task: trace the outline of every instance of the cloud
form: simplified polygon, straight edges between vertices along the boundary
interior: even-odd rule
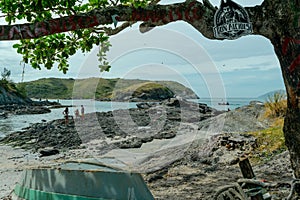
[[[219,73],[214,63],[203,47],[193,39],[183,34],[173,30],[161,28],[159,29],[155,29],[146,34],[141,34],[136,29],[129,31],[127,31],[111,38],[112,47],[111,48],[107,55],[108,60],[112,63],[112,68],[110,73],[114,76],[119,76],[127,72],[132,68],[136,68],[138,66],[150,64],[160,64],[168,66],[177,70],[182,74],[195,73]],[[98,49],[95,49],[84,62],[82,66],[98,65],[98,59],[97,55]]]
[[[272,46],[269,41],[262,37],[252,36],[247,36],[234,41],[215,41],[206,39],[198,32],[190,26],[180,22],[166,26],[166,28],[157,28],[143,35],[135,28],[122,33],[111,38],[112,46],[111,50],[108,55],[108,59],[111,61],[112,67],[111,71],[103,74],[103,77],[117,78],[115,77],[155,80],[171,80],[179,82],[194,89],[199,96],[213,96],[218,97],[226,95],[226,91],[231,95],[240,97],[255,96],[258,92],[262,93],[262,90],[276,89],[283,84],[280,72],[279,63],[276,57]],[[85,61],[84,65],[93,65],[97,64],[97,48]],[[263,76],[259,81],[257,79]]]
[[[260,56],[252,56],[244,58],[234,58],[220,61],[216,62],[217,67],[221,73],[235,71],[242,71],[255,69],[258,73],[258,71],[263,71],[271,69],[278,69],[280,68],[280,64],[277,58],[273,55],[264,55]]]

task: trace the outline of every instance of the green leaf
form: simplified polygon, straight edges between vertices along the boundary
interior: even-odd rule
[[[111,67],[110,65],[100,65],[99,64],[100,72],[104,72],[105,71],[109,72],[109,71]]]
[[[54,63],[49,62],[48,61],[45,65],[46,68],[50,70],[52,68],[53,64]]]
[[[13,44],[13,48],[19,48],[21,45],[17,43],[15,44]]]
[[[98,33],[92,28],[77,30],[67,33],[61,33],[30,40],[31,39],[22,40],[18,43],[13,45],[17,52],[23,56],[23,62],[31,64],[33,68],[38,69],[44,67],[48,69],[52,69],[53,65],[57,64],[60,70],[64,73],[68,72],[69,63],[68,59],[78,51],[87,52],[91,51],[95,45],[101,45],[102,50],[99,53],[99,65],[103,65],[106,72],[110,67],[106,59],[106,54],[109,50],[110,44],[108,41],[108,36],[104,33]],[[6,16],[5,20],[10,23],[13,23],[17,19],[26,20],[29,22],[43,21],[47,19],[51,19],[58,16],[64,16],[76,13],[83,13],[96,8],[99,9],[110,6],[111,1],[105,0],[92,0],[81,2],[80,4],[78,0],[24,0],[20,1],[8,0],[0,1],[0,8],[2,13]],[[121,0],[122,4],[125,4],[138,6],[150,1],[138,0]]]

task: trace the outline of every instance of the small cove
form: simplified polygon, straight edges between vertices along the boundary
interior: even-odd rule
[[[51,109],[51,113],[42,114],[24,115],[9,115],[8,118],[0,119],[0,137],[4,136],[15,131],[19,131],[26,127],[28,127],[30,124],[39,123],[46,121],[46,122],[57,119],[63,119],[63,113],[64,108]],[[137,102],[117,102],[97,101],[89,99],[81,99],[79,100],[59,100],[59,104],[60,103],[65,106],[72,106],[69,111],[71,115],[74,115],[74,110],[79,109],[80,111],[80,106],[84,105],[85,109],[85,113],[100,112],[106,112],[114,110],[123,109],[136,108]],[[246,105],[253,99],[249,98],[229,98],[225,100],[231,104],[229,105],[218,105],[219,102],[222,102],[222,99],[218,99],[202,98],[203,99],[189,100],[200,103],[204,103],[218,110],[234,109],[241,106]],[[58,101],[56,100],[48,100],[51,101]]]

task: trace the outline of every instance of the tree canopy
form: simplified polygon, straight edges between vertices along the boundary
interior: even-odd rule
[[[68,61],[69,57],[75,54],[77,51],[88,52],[96,45],[100,45],[99,56],[100,65],[102,70],[109,70],[109,64],[106,60],[105,53],[109,48],[108,36],[116,33],[132,24],[131,22],[123,23],[120,27],[116,28],[111,26],[113,22],[117,23],[118,16],[114,15],[116,7],[137,9],[149,5],[154,2],[143,0],[91,0],[87,1],[75,0],[57,0],[53,1],[43,0],[33,0],[35,1],[24,0],[18,1],[8,0],[0,2],[0,9],[8,25],[4,25],[0,27],[0,40],[20,40],[20,42],[12,47],[17,48],[17,52],[23,56],[23,62],[29,64],[34,68],[39,69],[44,66],[48,69],[52,68],[54,63],[58,63],[58,67],[63,73],[67,72],[69,66]]]

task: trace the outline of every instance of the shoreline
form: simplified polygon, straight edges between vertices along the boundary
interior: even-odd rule
[[[41,122],[41,120],[45,121],[50,121],[56,119],[63,119],[62,112],[64,107],[72,105],[70,113],[73,114],[73,107],[84,104],[86,108],[86,113],[97,112],[107,112],[113,110],[124,108],[125,109],[136,108],[137,102],[125,103],[127,102],[112,102],[116,105],[110,106],[111,102],[106,102],[101,101],[98,106],[97,102],[90,102],[91,99],[82,99],[66,100],[60,99],[59,103],[61,103],[60,108],[50,107],[51,113],[46,114],[32,115],[12,115],[5,119],[0,119],[0,138],[8,134],[2,132],[7,132],[7,127],[9,127],[9,132],[19,131],[23,128],[30,126],[30,124],[35,123]],[[234,104],[235,107],[238,107],[246,105],[255,98],[231,98],[236,100],[242,99],[243,101]],[[212,100],[209,98],[203,98],[195,100],[200,103],[205,103],[209,106],[211,105],[208,103],[214,103],[214,100]],[[221,99],[217,99],[217,101],[215,101],[215,105],[217,110],[227,110],[227,106],[220,106],[216,103]],[[47,101],[56,103],[58,101],[55,99],[50,99]],[[194,102],[190,98],[189,101]],[[22,123],[25,125],[18,125]],[[204,102],[201,101],[204,100]]]
[[[136,171],[142,174],[150,190],[156,199],[210,199],[219,187],[236,182],[237,178],[242,178],[241,172],[234,161],[238,158],[249,153],[254,140],[252,136],[244,136],[248,130],[261,130],[269,126],[269,122],[264,122],[257,120],[263,112],[263,105],[254,103],[229,112],[217,112],[213,109],[200,107],[195,110],[195,104],[189,104],[183,109],[173,102],[171,107],[156,106],[145,109],[131,109],[87,114],[85,121],[77,121],[65,127],[63,119],[39,124],[34,124],[20,134],[22,143],[33,146],[29,150],[25,150],[4,145],[0,145],[1,158],[0,163],[6,163],[0,167],[0,198],[6,197],[13,188],[16,181],[20,180],[20,176],[23,170],[28,167],[49,166],[69,160],[87,159],[100,160],[106,157],[117,159],[124,169],[131,171]],[[287,154],[285,152],[263,164],[252,164],[258,178],[265,179],[273,184],[272,192],[280,199],[288,192],[288,186],[279,184],[288,182],[292,177]],[[55,155],[40,157],[39,150],[46,148],[42,145],[55,141],[58,135],[58,143],[54,143],[51,148],[58,149],[60,153]],[[69,141],[75,132],[79,135],[82,143],[76,148],[72,148],[73,142],[66,147],[59,145],[65,135]],[[27,141],[24,136],[33,136],[41,132],[40,137],[33,141],[34,137]],[[132,119],[132,123],[127,119],[129,115]],[[43,135],[51,136],[42,139]],[[10,181],[3,181],[10,177]],[[30,135],[31,131],[36,134]],[[228,148],[229,145],[235,148]],[[180,105],[185,105],[185,101]]]

